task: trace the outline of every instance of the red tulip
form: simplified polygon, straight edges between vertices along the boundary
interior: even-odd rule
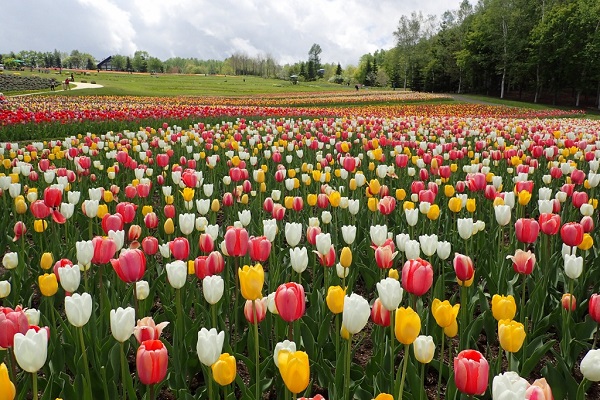
[[[454,377],[457,388],[462,392],[468,395],[480,395],[484,394],[487,388],[488,382],[489,365],[487,361],[480,352],[473,350],[462,350],[454,360]]]
[[[420,296],[427,292],[430,288],[433,282],[433,269],[430,263],[418,257],[416,260],[410,260],[406,261],[402,269],[402,285],[407,292]]]
[[[307,228],[307,232],[306,234],[308,242],[312,245],[316,245],[316,236],[321,233],[321,231],[320,227],[314,226],[310,226]]]
[[[92,263],[99,264],[104,264],[109,262],[113,257],[116,251],[116,244],[113,239],[106,237],[97,236],[92,239],[94,250],[94,254],[92,259]]]
[[[575,169],[571,172],[571,182],[576,185],[584,183],[586,176],[585,172],[581,170]]]
[[[256,309],[256,317],[257,323],[262,322],[266,316],[267,307],[266,302],[267,298],[266,297],[254,301],[255,307],[253,307],[253,300],[247,300],[244,307],[244,315],[247,321],[251,324],[255,324],[254,313],[254,309]]]
[[[118,213],[112,214],[107,213],[103,216],[101,224],[103,230],[107,235],[110,230],[117,231],[123,230],[124,225],[124,221],[122,215]]]
[[[549,213],[544,213],[539,215],[539,223],[541,231],[545,234],[550,235],[556,235],[559,230],[561,221],[560,216],[561,215]]]
[[[136,186],[137,195],[142,198],[146,198],[149,196],[150,190],[150,184],[145,184],[141,183]]]
[[[150,385],[160,383],[165,377],[167,372],[168,358],[168,354],[167,349],[160,340],[148,340],[141,343],[141,344],[137,351],[136,360],[137,373],[140,380],[143,384]]]
[[[591,216],[585,216],[581,219],[580,223],[582,226],[585,234],[586,233],[590,233],[594,228],[594,222]]]
[[[130,242],[137,241],[141,235],[141,228],[138,224],[134,224],[129,227],[128,234],[128,241]]]
[[[526,252],[520,249],[517,249],[514,256],[510,255],[505,258],[513,260],[513,269],[518,273],[527,275],[531,274],[534,267],[536,259],[534,254],[529,251]]]
[[[141,245],[142,243],[142,248],[145,254],[151,256],[157,253],[158,249],[158,239],[152,236],[148,236],[143,239]]]
[[[199,248],[201,252],[205,253],[209,253],[213,251],[214,249],[214,241],[212,237],[208,234],[201,234],[199,238],[198,245]]]
[[[250,258],[254,261],[262,262],[266,261],[269,257],[271,250],[271,243],[264,235],[259,237],[250,237],[248,244],[248,250]]]
[[[166,218],[175,218],[175,207],[171,204],[164,206],[163,211]]]
[[[292,206],[293,210],[297,212],[302,210],[303,208],[303,199],[304,198],[296,196],[298,197],[294,197],[292,204]]]
[[[519,242],[526,243],[534,243],[537,239],[539,232],[540,227],[538,223],[535,219],[529,218],[519,218],[515,223],[515,231],[516,237]]]
[[[474,268],[472,259],[468,256],[456,253],[453,262],[453,266],[458,280],[465,282],[470,280],[474,274]]]
[[[394,257],[398,254],[394,252],[393,246],[385,245],[379,246],[375,249],[375,260],[379,268],[384,269],[388,269],[392,267],[394,263]]]
[[[391,316],[391,312],[382,305],[381,301],[378,297],[373,304],[371,311],[371,318],[375,324],[384,327],[388,327],[390,324]]]
[[[587,194],[588,193],[584,192],[574,191],[572,197],[572,202],[573,206],[579,209],[581,205],[587,203],[589,199]]]
[[[530,193],[534,192],[533,191],[534,185],[533,181],[517,181],[515,185],[516,193],[519,193],[524,190]]]
[[[162,168],[166,167],[169,163],[169,156],[166,154],[162,153],[156,155],[156,161],[158,166]]]
[[[592,294],[589,301],[588,305],[590,317],[596,322],[600,325],[600,295],[598,294]]]
[[[286,210],[284,206],[280,204],[274,204],[272,212],[272,217],[278,221],[281,221],[285,216],[285,212]]]
[[[138,249],[129,249],[121,252],[118,259],[112,259],[110,260],[113,267],[120,279],[126,283],[137,282],[143,277],[146,269],[146,258],[143,252]]]
[[[201,256],[197,257],[194,261],[194,267],[195,273],[198,279],[203,279],[208,276],[210,276],[221,273],[224,269],[224,259],[221,253],[217,251],[213,251],[207,256]]]
[[[33,215],[36,219],[44,219],[49,216],[51,211],[49,207],[41,200],[36,200],[31,204],[30,208]]]
[[[224,207],[234,206],[233,205],[234,203],[233,194],[229,192],[224,192],[222,203]]]
[[[329,204],[329,199],[327,195],[323,193],[319,193],[317,197],[317,206],[320,208],[327,208],[327,207]]]
[[[156,229],[158,226],[158,219],[157,215],[153,212],[149,212],[151,213],[146,214],[144,218],[144,222],[145,226],[149,229]]]
[[[385,196],[380,200],[378,204],[378,208],[379,212],[383,215],[388,215],[392,213],[395,209],[396,205],[396,199],[390,196]]]
[[[56,261],[53,267],[53,273],[55,274],[57,281],[61,282],[60,281],[60,278],[58,270],[61,268],[68,266],[72,266],[74,265],[72,261],[68,259],[64,258],[57,261]]]
[[[246,255],[248,248],[248,233],[245,228],[229,227],[225,234],[224,239],[228,255],[236,257],[240,257]]]
[[[274,301],[279,314],[284,321],[289,322],[295,321],[303,316],[306,308],[305,301],[305,293],[302,285],[294,282],[291,282],[280,285],[276,291]]]
[[[315,255],[316,253],[319,258],[319,261],[321,265],[328,267],[331,267],[335,265],[336,259],[336,255],[334,247],[332,244],[328,253],[324,255],[321,255],[318,251],[314,251]]]
[[[14,309],[7,307],[0,307],[0,347],[5,348],[13,347],[15,334],[20,333],[25,334],[29,328],[29,324],[26,316],[20,305]]]
[[[263,203],[263,210],[268,213],[271,213],[274,207],[274,202],[272,198],[271,197],[267,197]]]
[[[169,242],[169,246],[171,253],[175,259],[180,260],[185,260],[189,257],[190,248],[189,241],[184,237],[178,237]]]
[[[56,187],[47,187],[44,191],[44,203],[47,207],[52,208],[58,208],[62,202],[62,191]]]
[[[17,221],[14,226],[13,231],[15,236],[13,238],[13,242],[15,242],[19,240],[27,231],[26,225],[21,221]]]
[[[129,202],[121,202],[117,204],[116,208],[116,212],[122,216],[123,222],[127,224],[132,222],[134,220],[137,207],[138,206],[134,204]]]
[[[125,187],[125,196],[130,199],[132,199],[136,197],[137,195],[137,189],[133,185],[129,185]]]
[[[584,231],[583,227],[580,223],[576,222],[570,222],[563,225],[560,232],[563,242],[567,245],[573,247],[578,246],[583,241],[583,237]]]

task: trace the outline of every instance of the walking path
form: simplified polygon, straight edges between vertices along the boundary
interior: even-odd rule
[[[104,87],[102,86],[104,85],[79,82],[72,82],[69,84],[73,86],[71,86],[70,90],[91,89],[95,89]],[[59,83],[55,91],[48,91],[31,93],[14,95],[9,95],[5,97],[18,97],[35,95],[39,94],[52,93],[60,93],[64,91]]]

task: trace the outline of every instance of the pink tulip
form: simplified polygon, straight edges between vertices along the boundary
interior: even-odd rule
[[[457,388],[462,392],[468,395],[480,395],[484,394],[487,388],[488,382],[489,365],[487,361],[480,352],[473,350],[462,350],[454,360],[454,377]]]

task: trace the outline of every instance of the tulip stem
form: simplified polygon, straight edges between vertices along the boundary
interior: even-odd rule
[[[254,321],[254,334],[255,356],[255,360],[256,382],[255,394],[256,393],[255,399],[260,399],[260,375],[259,352],[259,347],[258,324],[258,319],[256,307],[256,300],[252,300],[252,304]]]
[[[336,361],[339,354],[339,343],[340,331],[340,327],[339,314],[335,314],[334,319],[335,317],[335,330],[334,337],[335,335]]]
[[[391,373],[390,377],[391,381],[391,388],[390,392],[393,392],[395,373],[394,375],[395,368],[394,361],[395,357],[395,349],[394,334],[395,322],[394,324],[395,313],[393,310],[390,314],[390,369]]]
[[[84,341],[83,327],[78,327],[80,343],[81,346],[84,365],[84,369],[86,381],[86,389],[89,396],[89,400],[93,398],[91,390],[91,381],[88,361],[87,354]]]
[[[7,349],[8,355],[7,360],[9,364],[10,370],[9,368],[10,374],[10,379],[12,382],[16,382],[16,378],[17,374],[16,369],[16,361],[12,347],[8,347]]]
[[[438,377],[436,395],[436,400],[439,400],[440,396],[440,387],[442,375],[442,371],[444,363],[444,353],[445,337],[444,330],[445,329],[441,328],[442,332],[441,333],[442,338],[441,339],[442,344],[441,342],[440,360],[440,364],[438,372]]]
[[[422,363],[421,366],[420,374],[420,378],[421,388],[419,396],[419,400],[423,400],[423,396],[425,392],[425,388],[424,384],[425,380],[425,363]]]
[[[149,386],[149,400],[154,400],[155,398],[155,386],[156,385],[152,384],[150,385]]]
[[[347,341],[346,362],[346,370],[344,376],[345,383],[344,386],[344,399],[346,400],[350,400],[350,372],[351,358],[351,354],[352,334],[349,334],[349,337]]]
[[[38,389],[37,376],[37,372],[33,372],[35,373],[32,373],[33,385],[32,390],[33,396],[33,400],[37,400],[38,398]]]
[[[216,304],[212,305],[211,305],[212,323],[213,327],[218,330],[217,323],[217,321]]]
[[[127,399],[126,380],[126,375],[127,367],[125,353],[124,346],[124,342],[121,342],[120,345],[121,366],[122,380],[123,399],[125,400]]]
[[[207,368],[208,372],[208,380],[207,384],[208,388],[209,399],[213,399],[213,389],[212,380],[213,382],[212,375],[212,371],[211,367],[209,367]]]
[[[594,338],[591,350],[595,349],[597,341],[598,333],[598,329],[599,331],[600,326],[598,323],[597,325],[596,332],[594,334]]]
[[[404,349],[404,356],[401,380],[399,391],[398,400],[402,400],[403,396],[403,392],[406,375],[409,353],[409,345],[407,344]]]

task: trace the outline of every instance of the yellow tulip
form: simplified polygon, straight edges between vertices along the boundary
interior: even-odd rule
[[[351,178],[349,184],[349,189],[353,191],[357,189],[357,183],[355,178]]]
[[[398,270],[393,268],[390,268],[388,274],[389,277],[394,279],[399,280],[400,278],[400,276]]]
[[[261,264],[259,263],[253,266],[244,265],[238,272],[240,284],[240,289],[243,297],[247,300],[256,300],[262,298],[262,290],[264,283],[264,271]]]
[[[582,242],[577,246],[579,249],[584,250],[588,250],[593,247],[594,242],[592,236],[588,233],[584,233]]]
[[[220,208],[220,204],[218,199],[213,199],[213,201],[211,203],[211,211],[214,212],[218,212]]]
[[[348,331],[344,325],[342,324],[340,331],[340,335],[344,340],[348,340],[350,339],[350,335]]]
[[[439,218],[440,212],[439,206],[436,204],[432,204],[430,207],[428,212],[427,213],[427,218],[430,220],[436,220]]]
[[[369,197],[367,204],[370,211],[374,212],[378,211],[378,199],[373,197],[371,197],[370,199]]]
[[[372,195],[378,195],[381,188],[381,186],[378,180],[376,179],[372,179],[369,183],[369,190]]]
[[[329,309],[333,314],[338,314],[343,312],[344,299],[347,291],[340,286],[330,286],[327,291],[326,302]]]
[[[150,213],[153,212],[153,207],[150,205],[144,205],[142,209],[142,215],[145,216]]]
[[[395,336],[400,343],[407,345],[412,344],[419,334],[421,327],[421,321],[419,315],[410,307],[407,308],[401,307],[396,310],[395,319]]]
[[[340,257],[340,264],[345,268],[349,268],[352,263],[352,252],[350,248],[348,247],[344,247],[341,252]]]
[[[307,353],[302,351],[291,352],[284,350],[279,352],[278,359],[280,373],[286,386],[292,393],[296,394],[305,390],[309,383],[310,377],[310,370],[309,359]]]
[[[114,197],[112,192],[108,190],[105,190],[103,195],[103,199],[105,203],[109,203],[113,201]]]
[[[261,183],[260,184],[260,190],[258,190],[262,193],[265,193],[267,189],[266,184],[267,183],[263,182]]]
[[[460,308],[460,304],[455,304],[453,307],[448,300],[444,300],[443,302],[436,298],[432,301],[431,310],[435,320],[438,325],[443,328],[449,327],[454,322],[455,322]]]
[[[6,365],[3,362],[0,366],[0,398],[4,400],[13,400],[16,395],[16,390],[15,386],[10,379]]]
[[[457,278],[456,280],[459,286],[469,287],[473,284],[475,276],[475,274],[473,274],[473,275],[470,279],[465,281],[461,281],[461,280]]]
[[[265,182],[265,171],[261,169],[260,169],[256,171],[256,181],[257,183],[261,183]]]
[[[453,197],[449,199],[448,203],[448,207],[452,212],[457,213],[461,211],[462,207],[462,200],[457,197]]]
[[[169,196],[165,196],[165,203],[169,205],[174,203],[174,196],[172,195],[167,195]]]
[[[211,366],[213,378],[219,385],[224,386],[231,384],[235,380],[237,372],[236,366],[236,362],[235,357],[227,353],[223,353],[215,363]]]
[[[284,199],[284,205],[286,209],[292,209],[293,207],[293,203],[294,197],[292,196],[286,196]]]
[[[47,227],[47,221],[39,219],[36,219],[34,222],[34,231],[38,233],[41,233],[45,231]]]
[[[518,352],[522,346],[526,335],[523,324],[513,320],[503,319],[498,322],[498,334],[501,347],[506,351],[513,353]]]
[[[396,189],[395,194],[396,199],[399,201],[403,201],[406,197],[406,191],[403,189]]]
[[[315,194],[308,194],[307,197],[307,204],[312,207],[316,205],[317,199],[317,195]]]
[[[57,293],[58,287],[58,283],[56,275],[53,273],[45,274],[38,277],[38,284],[41,292],[43,296],[50,297]]]
[[[411,201],[407,201],[403,202],[403,210],[409,209],[413,209],[415,208],[415,204]]]
[[[17,214],[19,214],[21,215],[26,213],[27,211],[27,205],[24,199],[20,196],[20,198],[19,199],[15,201],[15,207]]]
[[[447,184],[444,187],[444,193],[446,197],[453,197],[455,194],[455,190],[454,186]]]
[[[164,230],[167,235],[170,235],[174,233],[174,223],[172,219],[173,218],[167,218],[163,226]]]
[[[467,199],[466,206],[467,211],[471,213],[474,213],[476,209],[476,201],[473,197],[472,199]]]
[[[523,206],[527,205],[530,201],[532,196],[533,195],[526,190],[521,190],[518,194],[518,200],[519,204]]]
[[[41,257],[40,264],[41,268],[45,270],[51,269],[50,268],[54,265],[54,261],[52,253],[48,252],[44,252]]]
[[[108,206],[105,204],[100,204],[98,207],[97,216],[99,219],[103,219],[101,218],[108,213]]]
[[[188,202],[193,200],[195,194],[195,190],[194,189],[189,187],[185,187],[180,193],[181,193],[184,200],[184,201]]]
[[[384,393],[380,393],[380,394],[376,396],[373,400],[394,400],[394,397],[390,394]]]
[[[443,328],[444,332],[444,333],[447,337],[451,338],[455,337],[458,333],[458,325],[456,320],[454,320],[451,325],[445,328]]]
[[[495,294],[492,298],[492,313],[495,319],[498,321],[506,319],[511,320],[513,319],[516,313],[516,303],[514,297],[511,295],[506,296],[500,295]]]
[[[493,204],[494,207],[499,205],[503,205],[505,204],[503,199],[499,196],[494,199]]]
[[[297,173],[295,169],[288,169],[287,172],[287,176],[290,178],[295,178]]]
[[[240,199],[240,203],[243,204],[248,204],[249,199],[248,194],[244,193],[241,197]]]
[[[336,191],[333,191],[329,196],[329,201],[332,207],[338,207],[340,203],[341,199],[341,195],[340,192]]]

